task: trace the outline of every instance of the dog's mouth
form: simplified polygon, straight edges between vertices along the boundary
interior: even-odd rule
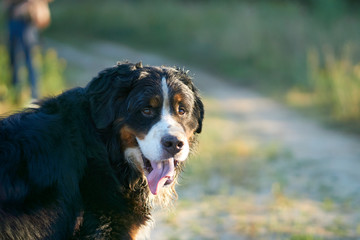
[[[175,169],[178,165],[178,161],[173,158],[165,159],[167,160],[157,161],[151,161],[146,158],[143,155],[144,169],[146,172],[146,176],[148,183],[149,188],[153,195],[157,195],[160,190],[161,189],[165,186],[172,184],[175,178],[176,172],[175,174]]]

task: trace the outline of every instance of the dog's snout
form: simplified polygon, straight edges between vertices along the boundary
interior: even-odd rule
[[[170,135],[166,136],[161,139],[161,143],[163,147],[166,151],[172,155],[174,155],[181,151],[184,145],[184,142],[179,139],[178,137]]]

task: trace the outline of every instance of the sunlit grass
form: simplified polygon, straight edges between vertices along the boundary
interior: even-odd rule
[[[251,135],[242,127],[241,118],[235,121],[220,113],[222,108],[215,99],[204,99],[207,113],[196,156],[192,157],[189,162],[179,188],[180,198],[174,212],[166,219],[173,234],[189,231],[187,235],[178,239],[219,239],[227,235],[230,239],[236,239],[240,236],[251,239],[315,240],[338,239],[351,239],[359,234],[356,213],[360,213],[360,209],[355,207],[352,203],[334,198],[320,189],[314,196],[308,195],[304,192],[289,191],[288,186],[294,184],[287,181],[294,173],[293,168],[301,168],[300,163],[307,167],[311,167],[311,160],[308,165],[303,161],[297,161],[291,152],[275,141],[265,145]]]
[[[324,210],[321,202],[316,201],[309,199],[290,197],[276,189],[269,195],[253,194],[249,192],[243,192],[236,195],[227,195],[221,194],[211,195],[207,195],[200,199],[192,202],[185,207],[181,204],[182,198],[176,209],[175,218],[172,218],[173,222],[178,227],[173,229],[176,232],[180,232],[189,227],[194,230],[193,237],[197,236],[217,238],[226,235],[240,236],[244,236],[259,239],[351,239],[358,236],[356,220],[352,214],[340,212],[335,210]],[[192,219],[192,222],[184,221],[186,219]]]
[[[355,122],[360,120],[360,64],[354,61],[352,54],[356,51],[352,45],[345,45],[339,57],[335,55],[334,50],[328,47],[323,49],[322,51],[310,50],[308,56],[310,80],[314,86],[314,91],[315,103],[322,107],[328,108],[327,109],[335,119],[346,122],[347,121],[351,121]]]
[[[282,239],[286,240],[297,239],[312,239],[317,240],[324,239],[352,239],[358,235],[356,220],[348,214],[335,211],[326,211],[322,209],[321,202],[314,201],[310,199],[296,198],[292,198],[278,192],[274,192],[269,197],[246,193],[235,195],[207,195],[196,201],[189,201],[180,199],[175,211],[171,218],[170,231],[173,235],[178,235],[182,239],[220,239],[225,236],[232,236],[232,239],[237,239],[241,236],[246,238],[259,239]],[[186,205],[181,204],[183,200],[188,202]],[[158,217],[156,221],[160,221],[162,217]],[[182,235],[185,230],[186,236]]]
[[[218,116],[216,109],[220,109],[215,100],[205,100],[205,105],[209,107],[203,129],[202,133],[199,140],[200,144],[197,150],[198,153],[190,161],[189,167],[186,172],[199,181],[207,185],[208,191],[217,193],[215,188],[224,190],[228,185],[240,185],[249,179],[254,180],[251,187],[256,187],[257,181],[252,176],[256,176],[260,162],[253,158],[257,147],[255,142],[245,138],[238,138],[242,135],[242,130],[236,122],[229,120],[224,116]],[[214,184],[211,184],[213,176],[223,176],[226,175],[228,179],[216,179]],[[250,186],[250,184],[245,185]]]
[[[323,121],[329,123],[341,123],[345,128],[349,128],[352,131],[359,131],[360,127],[360,64],[356,59],[355,54],[359,49],[353,44],[347,44],[338,51],[329,46],[321,48],[310,48],[308,51],[308,77],[310,86],[308,90],[296,88],[291,89],[286,95],[286,101],[291,105],[301,109],[307,109]]]
[[[55,49],[48,49],[42,53],[42,51],[40,48],[36,48],[34,56],[35,56],[35,64],[40,73],[39,85],[41,97],[51,96],[52,95],[56,95],[60,93],[67,87],[65,81],[64,77],[64,73],[66,66],[66,60],[59,58]]]

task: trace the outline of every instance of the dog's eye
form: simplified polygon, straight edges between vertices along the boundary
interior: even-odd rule
[[[153,113],[152,109],[148,107],[144,108],[142,110],[143,115],[147,116],[151,116]]]
[[[178,114],[182,116],[183,115],[185,115],[186,111],[183,107],[179,107],[178,112]]]

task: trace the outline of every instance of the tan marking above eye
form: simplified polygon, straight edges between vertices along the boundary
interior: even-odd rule
[[[157,96],[152,97],[149,102],[149,105],[153,107],[154,108],[155,108],[159,107],[161,103],[160,96],[157,95]]]
[[[182,95],[178,93],[176,94],[175,94],[173,98],[175,103],[180,103],[183,99]]]

